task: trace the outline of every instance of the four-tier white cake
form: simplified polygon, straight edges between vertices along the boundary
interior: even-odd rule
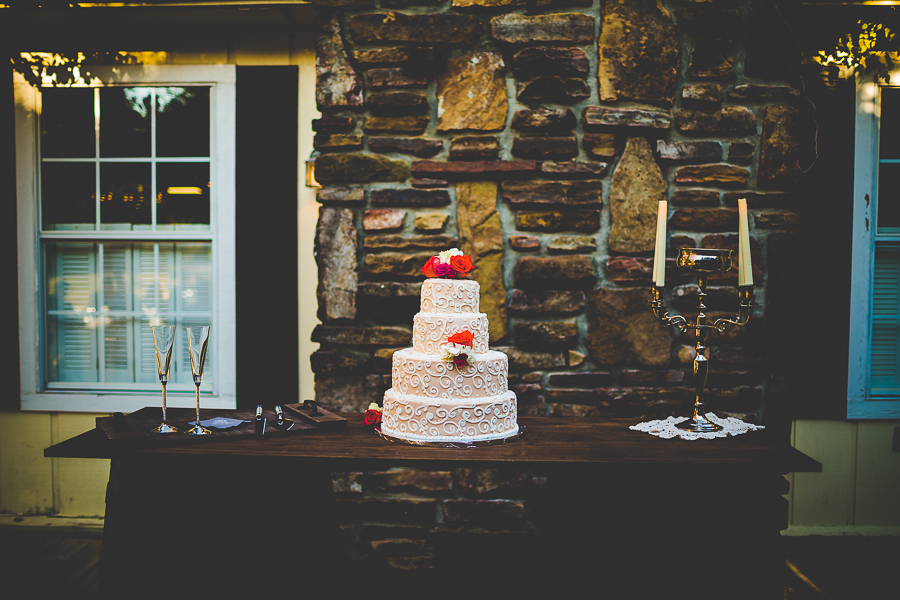
[[[476,280],[431,278],[422,283],[420,312],[414,316],[413,346],[394,352],[392,367],[392,386],[383,397],[382,432],[387,435],[412,441],[469,442],[506,438],[518,433],[516,395],[508,389],[508,359],[505,354],[488,349],[488,317],[479,311],[480,289]],[[463,349],[469,352],[456,361],[448,354],[447,347],[461,348],[450,343],[449,339],[458,333],[466,337],[471,333],[471,342]]]

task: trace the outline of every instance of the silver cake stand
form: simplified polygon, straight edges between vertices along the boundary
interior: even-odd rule
[[[380,423],[373,427],[378,436],[388,441],[396,443],[402,443],[419,446],[443,448],[469,448],[498,445],[504,444],[518,440],[525,436],[526,429],[524,425],[518,425],[518,431],[505,437],[487,440],[473,441],[466,442],[460,441],[456,442],[452,441],[427,441],[411,440],[392,436],[384,433]]]

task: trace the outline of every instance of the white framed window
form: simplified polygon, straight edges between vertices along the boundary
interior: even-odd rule
[[[192,325],[212,326],[200,402],[206,408],[235,408],[235,68],[231,65],[203,66],[153,66],[94,68],[90,82],[66,87],[32,86],[15,74],[21,408],[25,410],[128,412],[161,402],[150,324],[163,323],[178,326],[168,393],[169,406],[193,407],[193,389],[184,327]]]
[[[850,337],[848,380],[848,419],[900,418],[900,87],[885,85],[869,77],[857,76],[852,244],[852,267]],[[895,72],[892,81],[900,80]]]

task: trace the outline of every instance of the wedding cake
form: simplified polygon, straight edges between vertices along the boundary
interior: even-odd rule
[[[413,347],[395,351],[392,361],[392,386],[384,395],[381,426],[383,434],[412,441],[469,442],[506,438],[518,433],[516,395],[508,389],[508,359],[505,354],[488,349],[488,318],[479,311],[480,291],[478,282],[463,278],[473,267],[471,259],[454,248],[431,258],[421,271],[429,278],[423,283],[420,299],[420,311],[413,319]]]

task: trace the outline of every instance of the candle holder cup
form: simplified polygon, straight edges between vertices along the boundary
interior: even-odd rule
[[[675,264],[681,268],[697,274],[699,287],[699,312],[695,323],[689,323],[683,315],[670,316],[664,301],[665,286],[651,285],[651,307],[655,316],[663,326],[675,326],[683,333],[694,330],[696,341],[696,355],[693,362],[694,385],[696,393],[692,418],[679,424],[680,428],[695,432],[714,432],[723,428],[705,417],[703,396],[709,369],[709,361],[706,355],[708,334],[713,330],[723,333],[728,326],[743,326],[749,321],[753,305],[753,285],[738,285],[739,307],[738,317],[733,319],[721,318],[709,323],[705,312],[707,308],[704,303],[708,275],[725,273],[732,267],[732,250],[687,248],[680,248]]]

